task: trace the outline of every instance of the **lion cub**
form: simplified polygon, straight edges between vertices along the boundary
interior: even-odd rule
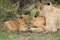
[[[45,22],[46,24],[45,19],[44,17],[35,17],[37,18],[33,18],[31,21],[31,25],[32,25],[30,29],[30,30],[36,32],[34,31],[38,32],[46,30],[45,29]]]
[[[24,18],[28,16],[27,15],[23,15],[25,14],[21,15],[21,18],[18,18],[18,19],[14,21],[15,20],[11,21],[6,21],[3,26],[3,29],[6,30],[15,30],[26,31],[28,29],[26,23],[25,24],[26,18]]]

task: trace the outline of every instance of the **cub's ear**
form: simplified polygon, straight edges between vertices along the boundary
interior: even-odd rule
[[[37,7],[38,9],[42,10],[43,6],[42,2],[41,4],[40,2]]]

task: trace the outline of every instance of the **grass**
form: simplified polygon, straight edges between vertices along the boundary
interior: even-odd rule
[[[38,32],[40,33],[32,32],[22,32],[12,31],[8,31],[10,32],[0,30],[0,40],[60,40],[60,30],[54,33],[45,33],[47,34],[42,33]],[[18,35],[18,33],[19,33],[19,34]]]

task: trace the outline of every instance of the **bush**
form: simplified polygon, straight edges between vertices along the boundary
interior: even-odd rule
[[[10,0],[0,0],[0,24],[4,22],[4,21],[16,19],[17,16],[16,15],[18,10],[19,4],[20,3],[17,3],[13,4],[8,1]]]

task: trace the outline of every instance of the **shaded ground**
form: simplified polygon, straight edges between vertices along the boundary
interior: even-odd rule
[[[60,30],[54,33],[46,33],[38,32],[40,33],[30,32],[23,32],[11,31],[7,32],[5,31],[1,31],[0,29],[0,40],[60,40]]]

